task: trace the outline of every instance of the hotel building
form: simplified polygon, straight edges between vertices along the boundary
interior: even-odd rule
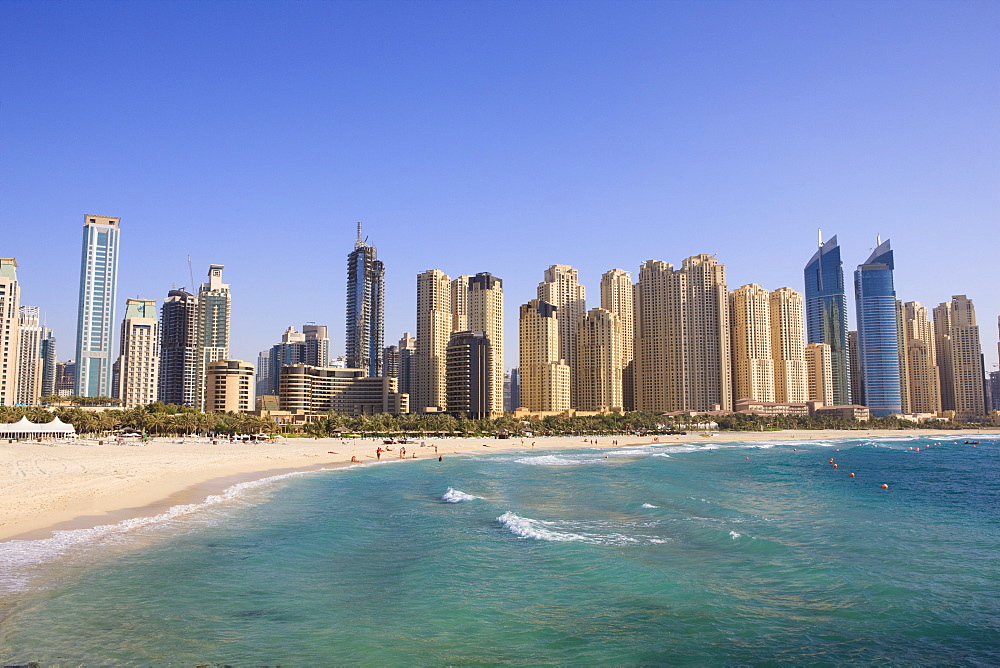
[[[577,339],[577,363],[573,371],[576,378],[577,391],[575,408],[586,411],[621,411],[623,403],[622,380],[622,352],[623,326],[617,315],[603,308],[593,308],[579,319],[576,333]]]
[[[518,370],[520,387],[519,405],[512,408],[523,407],[530,411],[558,411],[570,409],[570,368],[560,356],[560,333],[556,307],[541,299],[534,299],[520,307],[519,322],[520,335],[519,346],[520,357]]]
[[[772,331],[770,308],[770,292],[757,284],[749,284],[734,290],[730,297],[734,397],[738,400],[745,399],[761,402],[775,402],[774,364],[771,339]]]
[[[954,410],[959,420],[986,414],[983,359],[978,327],[973,302],[964,295],[955,295],[950,302],[943,303],[934,309],[934,323],[938,346],[941,377],[943,410]],[[945,364],[940,364],[943,357]]]
[[[380,413],[400,414],[409,412],[408,396],[398,392],[398,379],[390,377],[368,377],[366,369],[325,368],[302,364],[296,364],[280,368],[280,408],[284,411],[300,411],[310,415],[332,412],[354,415]]]
[[[571,405],[575,407],[576,378],[573,374],[577,356],[577,345],[576,332],[579,321],[586,311],[586,288],[579,283],[577,270],[567,265],[556,264],[549,267],[544,273],[543,281],[537,286],[537,298],[555,307],[557,320],[559,324],[559,355],[571,369],[571,388],[570,393]]]
[[[39,308],[34,306],[21,306],[19,310],[19,340],[17,389],[15,403],[19,405],[36,405],[41,395],[42,377],[42,362],[41,349],[43,330],[40,324]]]
[[[16,396],[19,354],[20,296],[17,274],[17,261],[12,258],[0,258],[0,406],[10,406],[16,404]]]
[[[120,218],[88,215],[85,219],[82,251],[78,319],[76,361],[76,394],[85,397],[111,396],[112,352],[117,283],[120,225]]]
[[[796,403],[805,402],[808,397],[808,385],[804,346],[805,335],[804,318],[804,302],[802,294],[788,287],[782,287],[770,293],[769,301],[772,355],[774,362],[774,383],[776,402]]]
[[[120,399],[124,408],[131,408],[148,405],[157,400],[160,338],[159,323],[155,300],[127,299],[125,316],[121,325],[120,354],[116,365],[118,377],[115,385],[117,389],[116,398]]]
[[[941,402],[940,375],[938,367],[933,324],[928,317],[928,309],[917,301],[904,303],[903,327],[906,356],[910,413],[939,413],[942,409]]]
[[[209,281],[200,286],[197,302],[198,338],[198,369],[196,379],[198,386],[199,407],[206,411],[205,394],[207,367],[214,362],[229,359],[231,296],[228,284],[222,283],[224,266],[212,264],[209,269],[208,274]]]
[[[447,407],[446,351],[453,330],[452,287],[449,277],[439,270],[433,269],[417,275],[417,318],[414,360],[415,372],[411,387],[413,392],[411,404],[414,411],[444,411]],[[462,291],[463,300],[466,291]]]
[[[249,412],[254,409],[254,397],[253,393],[254,373],[254,365],[238,360],[219,360],[208,363],[206,373],[206,412]]]

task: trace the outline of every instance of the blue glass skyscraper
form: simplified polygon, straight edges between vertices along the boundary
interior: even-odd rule
[[[848,331],[845,286],[839,246],[835,236],[825,243],[820,240],[820,247],[807,264],[804,271],[805,283],[805,307],[808,343],[825,343],[830,346],[833,376],[833,400],[836,405],[846,405],[851,403],[848,349]]]
[[[86,397],[111,396],[112,341],[114,332],[114,311],[116,299],[120,222],[120,218],[86,215],[85,220],[82,251],[76,358],[76,380],[75,391],[78,396]]]
[[[865,263],[858,266],[854,276],[860,363],[865,390],[865,403],[871,411],[872,416],[879,417],[901,412],[900,366],[897,331],[896,298],[893,280],[894,262],[889,240],[880,243]]]
[[[376,248],[368,245],[362,237],[361,223],[358,223],[358,234],[354,250],[348,257],[347,311],[346,318],[346,357],[349,368],[365,369],[370,377],[382,376],[383,372],[383,320],[384,264],[377,259]]]

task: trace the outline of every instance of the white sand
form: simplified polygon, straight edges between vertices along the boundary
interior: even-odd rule
[[[0,442],[0,540],[47,537],[53,528],[85,528],[129,518],[155,515],[173,504],[197,502],[237,482],[262,478],[280,472],[349,466],[353,455],[362,463],[373,462],[383,441],[291,438],[263,444],[231,444],[221,440],[217,446],[203,439],[159,438],[146,445],[99,444],[95,442],[49,444]],[[416,444],[396,446],[382,458],[398,458],[400,446],[421,459],[460,453],[484,453],[535,448],[539,450],[611,446],[613,439],[621,446],[653,443],[654,437],[599,437],[592,447],[587,439],[575,436],[504,440],[488,438],[424,438],[427,448]],[[707,437],[696,434],[657,437],[659,443],[748,441],[765,440],[812,440],[884,436],[945,435],[938,430],[876,431],[787,431],[771,432],[717,432]],[[985,437],[985,432],[955,432],[955,440]]]

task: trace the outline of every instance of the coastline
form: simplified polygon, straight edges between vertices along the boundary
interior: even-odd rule
[[[237,484],[285,474],[352,466],[352,456],[361,464],[377,463],[376,448],[382,446],[381,439],[282,439],[260,444],[213,442],[206,439],[157,438],[145,445],[0,443],[0,542],[43,539],[60,530],[86,529],[137,518],[154,516],[173,506],[200,502]],[[407,459],[431,459],[440,456],[509,452],[533,448],[540,450],[623,447],[653,444],[711,443],[926,436],[953,436],[956,440],[1000,435],[996,429],[955,432],[927,429],[906,430],[792,430],[757,432],[716,432],[654,437],[620,436],[593,437],[569,436],[499,439],[485,437],[412,439],[417,443],[405,445]],[[393,451],[382,454],[383,461],[398,460],[399,445],[393,445]]]

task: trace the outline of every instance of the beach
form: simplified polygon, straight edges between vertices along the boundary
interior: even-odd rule
[[[378,462],[377,447],[386,448],[381,439],[283,438],[261,443],[230,443],[226,440],[168,437],[141,444],[91,440],[55,443],[2,442],[0,450],[0,540],[47,538],[53,530],[90,528],[131,518],[153,516],[174,505],[198,502],[233,485],[282,473],[341,467]],[[661,444],[809,440],[929,435],[940,436],[949,433],[938,430],[789,430],[760,432],[714,432],[667,436],[569,436],[502,439],[488,438],[413,438],[413,443],[387,446],[393,449],[382,454],[381,462],[398,461],[401,448],[406,448],[407,460],[490,453],[534,448],[540,450],[616,447]],[[955,440],[996,434],[996,430],[954,432]]]

